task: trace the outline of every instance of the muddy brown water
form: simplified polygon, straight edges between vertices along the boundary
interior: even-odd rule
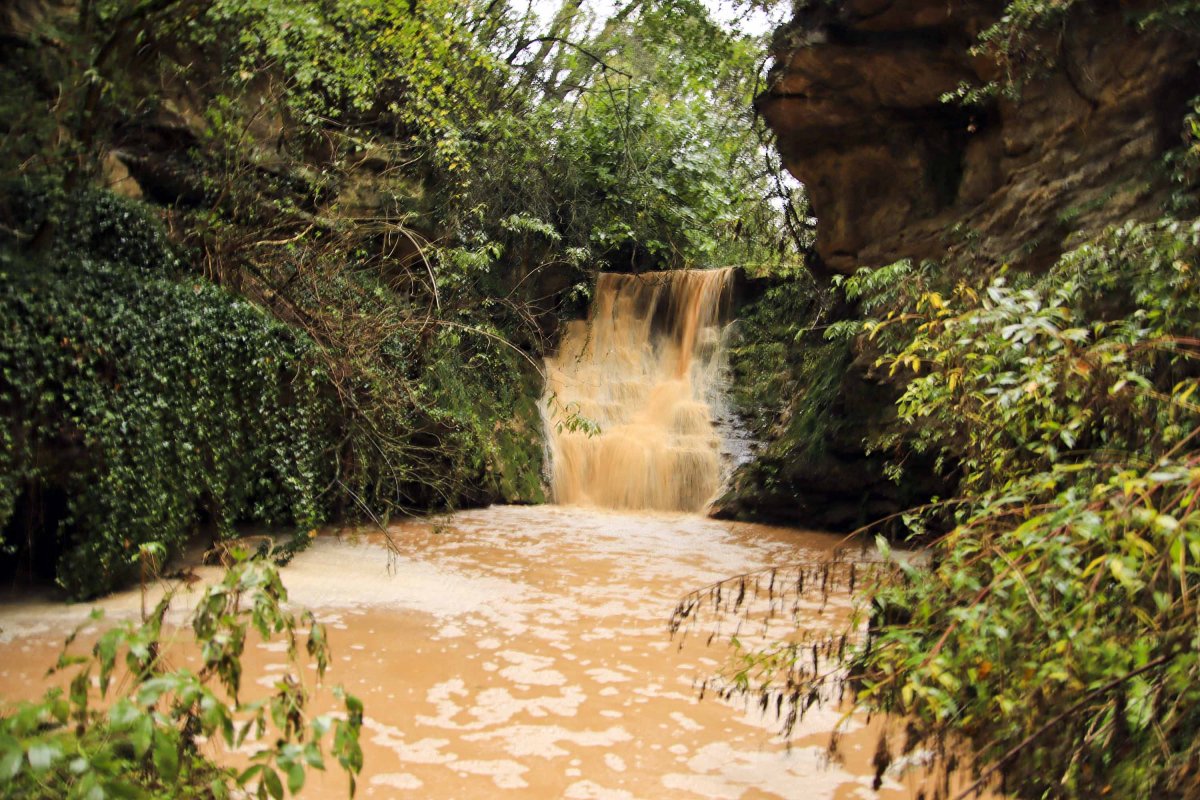
[[[667,621],[680,595],[715,579],[760,567],[826,556],[839,539],[828,535],[675,514],[626,513],[554,506],[495,507],[393,526],[389,533],[399,553],[390,558],[380,533],[323,534],[282,573],[293,604],[313,609],[329,629],[334,656],[326,684],[341,683],[365,702],[364,768],[358,796],[376,798],[798,798],[802,800],[915,797],[921,771],[890,771],[880,792],[871,789],[878,723],[854,716],[846,720],[837,758],[827,755],[828,737],[843,713],[830,705],[806,715],[789,744],[777,735],[777,723],[738,703],[697,697],[696,684],[720,669],[729,651],[693,638],[681,648],[668,636]],[[36,695],[67,631],[86,617],[91,606],[24,601],[0,604],[0,694],[9,699]],[[255,646],[248,657],[246,687],[270,686],[285,666],[278,646]],[[829,627],[844,619],[849,598],[833,598],[823,610],[815,602],[804,624]],[[108,619],[138,616],[140,593],[128,592],[99,601]],[[344,777],[333,772],[309,782],[303,797],[344,796]],[[200,590],[180,591],[175,612],[181,620]],[[206,581],[217,578],[217,570],[200,569]]]

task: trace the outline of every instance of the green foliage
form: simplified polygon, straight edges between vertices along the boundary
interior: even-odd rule
[[[549,23],[508,2],[322,3],[309,0],[105,0],[47,12],[0,66],[0,122],[9,146],[0,157],[0,174],[27,188],[0,196],[0,232],[6,277],[3,358],[0,515],[6,546],[28,562],[63,551],[57,577],[76,596],[103,591],[128,574],[139,544],[157,541],[173,552],[203,519],[224,536],[239,522],[308,526],[331,517],[360,517],[541,496],[537,370],[556,318],[580,313],[596,269],[752,264],[766,272],[798,259],[782,221],[796,199],[748,118],[762,41],[719,29],[702,5],[686,0],[628,4],[600,20],[569,3]],[[88,191],[119,158],[161,210]],[[167,220],[174,246],[168,246],[156,215]],[[66,509],[37,519],[60,496]]]
[[[299,124],[318,128],[333,120],[353,123],[379,113],[389,122],[403,127],[444,166],[456,170],[462,162],[461,125],[486,111],[490,74],[498,70],[494,55],[480,43],[469,24],[475,11],[471,6],[437,0],[415,4],[357,0],[330,5],[317,2],[276,2],[272,0],[214,0],[188,25],[187,34],[199,44],[222,53],[225,73],[246,86],[266,69],[284,76],[284,100]]]
[[[3,473],[5,523],[18,493],[40,484],[62,487],[68,496],[66,516],[59,529],[41,532],[31,551],[64,551],[57,581],[75,597],[92,596],[130,575],[140,544],[156,541],[174,552],[182,545],[200,511],[210,514],[220,533],[230,533],[233,522],[247,519],[309,527],[320,517],[322,443],[317,420],[325,411],[318,387],[320,375],[306,354],[311,345],[256,308],[205,282],[179,283],[165,276],[178,266],[156,225],[143,213],[102,193],[89,196],[88,211],[65,214],[63,249],[46,261],[6,253],[0,305],[7,323],[0,332],[0,403],[6,420],[7,466]],[[96,255],[71,257],[72,250]]]
[[[778,195],[779,164],[766,154],[746,112],[753,94],[760,41],[719,30],[702,7],[685,1],[621,7],[592,33],[587,15],[561,17],[554,43],[518,38],[513,43],[513,57],[525,57],[511,76],[513,102],[471,127],[469,165],[441,181],[444,207],[473,248],[490,241],[503,245],[496,266],[523,271],[535,266],[557,269],[585,266],[635,270],[740,264],[776,265],[795,258],[795,246],[784,234],[781,211],[764,201]],[[537,220],[535,225],[512,226],[513,219]]]
[[[1018,97],[1025,82],[1055,65],[1059,56],[1059,41],[1072,11],[1086,4],[1076,0],[1012,0],[1005,7],[1000,19],[981,32],[970,54],[992,58],[1001,71],[1001,78],[978,87],[964,84],[944,99],[976,104],[1001,93],[1013,98]]]
[[[102,632],[88,656],[70,652],[77,633],[70,637],[53,671],[69,677],[69,690],[52,689],[39,701],[9,705],[0,712],[0,791],[8,798],[224,798],[243,795],[276,800],[303,789],[309,769],[325,769],[325,753],[334,757],[350,779],[350,795],[363,762],[359,740],[363,711],[361,701],[337,688],[335,694],[345,706],[344,714],[311,716],[308,709],[312,693],[300,654],[299,630],[308,629],[304,647],[320,683],[331,659],[324,629],[308,611],[298,616],[285,608],[287,595],[275,567],[264,561],[243,561],[227,571],[223,581],[207,589],[196,606],[191,625],[202,659],[198,670],[171,668],[167,657],[170,644],[163,622],[172,597],[166,596],[141,624],[124,623]],[[280,639],[286,646],[288,672],[279,675],[270,695],[252,700],[241,699],[242,656],[254,631],[265,640]],[[226,748],[252,748],[251,766],[241,771],[217,765],[200,750],[204,741],[220,741]]]
[[[1185,796],[1194,779],[1198,726],[1195,600],[1200,529],[1194,501],[1200,482],[1196,449],[1200,304],[1195,265],[1200,258],[1200,223],[1124,224],[1066,256],[1044,277],[1021,290],[999,279],[979,295],[963,286],[949,299],[929,293],[905,311],[922,319],[908,345],[883,361],[914,375],[898,405],[902,416],[959,471],[963,489],[955,527],[939,545],[936,563],[905,581],[880,587],[873,594],[878,626],[871,647],[860,656],[861,701],[917,720],[910,746],[955,730],[972,738],[980,767],[1003,772],[1007,788],[1021,796]]]
[[[927,277],[929,271],[926,264],[918,274],[911,260],[905,259],[876,269],[860,268],[851,276],[835,275],[831,281],[832,285],[841,289],[847,300],[858,304],[863,315],[869,319],[890,306],[895,306],[900,297],[911,293],[911,279]]]
[[[86,254],[95,261],[125,264],[149,279],[181,277],[186,267],[159,220],[149,212],[145,204],[104,191],[86,189],[71,199],[59,188],[45,181],[25,179],[7,182],[0,189],[15,227],[0,231],[0,246],[11,251],[30,238],[33,231],[46,222],[54,223],[56,233],[55,250],[65,256]],[[6,264],[19,257],[14,253],[5,253]]]
[[[943,543],[941,563],[930,574],[920,573],[908,586],[876,592],[878,610],[905,623],[884,626],[865,660],[863,703],[916,717],[924,737],[953,730],[972,738],[980,766],[1002,769],[1008,789],[1022,796],[1086,797],[1110,791],[1114,796],[1186,796],[1196,756],[1197,705],[1194,597],[1200,551],[1200,528],[1193,502],[1200,478],[1194,458],[1164,457],[1151,468],[1071,464],[1005,483],[1003,490],[980,499]]]
[[[788,509],[811,493],[814,482],[821,481],[822,506],[804,508],[809,516],[836,509],[836,518],[824,524],[854,527],[872,522],[871,514],[888,514],[901,503],[924,503],[932,493],[941,491],[937,480],[907,480],[903,468],[884,457],[900,452],[903,436],[896,430],[892,401],[897,393],[874,375],[863,376],[882,341],[906,342],[900,332],[912,324],[897,313],[897,306],[935,281],[933,267],[904,261],[876,270],[864,269],[849,277],[835,276],[827,289],[806,274],[779,282],[743,310],[739,338],[731,350],[734,404],[760,446],[754,461],[738,469],[727,501],[753,508],[764,506]],[[885,322],[883,334],[874,339],[865,334]],[[844,503],[829,503],[827,497],[844,491]],[[884,529],[891,532],[904,522],[896,517]],[[868,511],[863,500],[872,497],[879,501]]]
[[[940,274],[932,262],[924,262],[918,267],[908,258],[875,269],[861,268],[852,276],[834,276],[832,283],[839,289],[846,300],[855,305],[857,313],[842,329],[832,329],[826,336],[830,340],[853,333],[864,333],[868,342],[875,348],[899,347],[911,339],[913,317],[904,313],[904,307],[914,302],[936,286],[940,287],[952,281],[944,272]]]
[[[537,499],[541,459],[532,389],[511,377],[532,372],[497,329],[466,320],[415,320],[375,276],[343,268],[315,274],[311,285],[294,274],[290,309],[303,323],[290,325],[199,277],[175,279],[181,265],[158,225],[139,204],[92,192],[79,204],[53,203],[30,211],[29,229],[50,212],[59,220],[57,248],[44,259],[4,250],[3,318],[9,322],[0,332],[0,405],[6,421],[0,451],[0,524],[7,525],[5,546],[32,561],[57,556],[57,581],[75,597],[93,596],[131,578],[139,545],[153,541],[176,553],[202,517],[212,521],[217,536],[231,535],[236,522],[293,526],[303,532],[335,513],[355,517],[413,508],[445,507],[495,498],[505,485],[514,498]],[[52,489],[64,494],[66,507],[58,525],[24,528],[26,515],[12,516],[19,499],[34,503]]]
[[[730,350],[731,400],[752,439],[759,443],[754,459],[738,468],[722,504],[763,516],[791,512],[809,489],[812,475],[822,475],[839,462],[840,454],[855,450],[871,426],[861,409],[847,409],[845,381],[857,353],[853,338],[837,334],[838,323],[824,323],[835,311],[836,296],[806,274],[778,281],[741,311],[736,338]],[[870,478],[871,464],[860,464],[857,477]]]
[[[963,736],[970,742],[968,765],[977,782],[955,798],[997,782],[1014,797],[1189,797],[1194,794],[1200,709],[1196,600],[1200,582],[1199,450],[1200,393],[1200,221],[1165,220],[1114,227],[1064,256],[1044,275],[975,273],[982,287],[905,263],[840,281],[844,293],[871,315],[853,340],[860,346],[882,344],[891,350],[875,362],[880,378],[902,386],[886,448],[902,462],[914,453],[935,455],[959,485],[958,496],[902,515],[910,530],[947,530],[931,543],[927,559],[894,555],[881,537],[875,554],[841,552],[832,560],[730,578],[692,594],[677,609],[673,624],[693,623],[701,608],[715,615],[786,617],[819,592],[864,590],[861,613],[840,633],[798,631],[784,642],[743,648],[735,635],[737,670],[713,687],[724,696],[753,696],[789,730],[806,710],[840,688],[852,688],[860,705],[904,718],[902,739],[884,732],[875,761],[881,775],[896,755],[921,750],[950,771],[963,767]],[[767,584],[768,610],[742,600],[758,594]],[[938,781],[932,796],[946,798],[949,784]]]
[[[1196,202],[1197,188],[1200,184],[1200,96],[1191,101],[1189,113],[1184,116],[1181,146],[1167,153],[1166,160],[1177,187],[1171,202],[1180,211],[1194,210]]]
[[[818,455],[839,421],[832,411],[844,366],[852,355],[846,342],[823,343],[818,340],[822,315],[827,312],[832,298],[808,277],[779,282],[744,310],[738,322],[738,339],[730,351],[734,403],[756,439],[769,442],[764,458],[810,460]]]
[[[922,434],[958,462],[968,489],[987,487],[1055,463],[1075,452],[1108,451],[1152,459],[1174,447],[1190,432],[1189,417],[1171,404],[1162,402],[1192,370],[1179,348],[1200,331],[1200,314],[1192,262],[1198,234],[1189,223],[1169,222],[1156,226],[1128,224],[1067,255],[1036,285],[1018,291],[1000,277],[981,296],[962,284],[951,300],[929,292],[910,310],[924,321],[904,348],[888,357],[893,372],[905,366],[918,376],[909,382],[898,406],[904,420],[921,423]]]

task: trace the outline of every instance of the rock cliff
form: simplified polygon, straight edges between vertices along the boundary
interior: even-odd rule
[[[990,262],[1020,262],[1035,268],[1055,258],[1072,233],[1092,230],[1117,220],[1154,215],[1162,205],[1161,155],[1179,142],[1179,125],[1187,101],[1198,92],[1194,46],[1162,28],[1140,32],[1133,3],[1078,3],[1065,24],[1039,42],[1055,66],[1024,88],[1018,100],[1000,98],[971,108],[940,99],[964,83],[977,86],[998,77],[997,63],[969,52],[979,33],[996,20],[1005,4],[975,0],[849,0],[807,4],[775,36],[769,87],[757,100],[758,110],[775,133],[787,167],[806,186],[818,224],[817,252],[824,269],[844,273],[905,258],[939,257],[967,248]]]
[[[991,0],[803,0],[792,21],[775,33],[768,87],[757,99],[757,109],[775,133],[784,164],[805,185],[817,222],[811,296],[818,296],[830,273],[848,273],[905,259],[931,259],[960,276],[986,275],[1003,262],[1034,271],[1049,266],[1064,251],[1114,222],[1161,217],[1173,189],[1163,155],[1181,144],[1182,119],[1200,90],[1195,43],[1167,26],[1142,26],[1146,12],[1164,3],[1076,1],[1054,27],[1026,43],[1045,60],[1044,70],[1027,61],[1019,94],[992,93],[971,105],[942,99],[962,86],[978,87],[1006,76],[996,59],[971,53],[980,35],[998,20],[1008,4]],[[899,384],[872,369],[879,352],[865,337],[831,342],[822,335],[831,324],[859,316],[856,304],[838,301],[819,315],[797,303],[795,313],[774,318],[764,304],[747,303],[741,317],[766,323],[748,326],[740,379],[743,394],[762,395],[754,375],[773,366],[784,376],[779,396],[747,403],[741,412],[751,418],[757,405],[768,405],[774,413],[758,431],[763,442],[753,462],[738,470],[712,511],[721,516],[776,518],[843,531],[955,492],[952,469],[935,469],[935,460],[913,453],[906,456],[902,480],[889,478],[889,454],[867,442],[898,441],[909,434],[895,424]]]

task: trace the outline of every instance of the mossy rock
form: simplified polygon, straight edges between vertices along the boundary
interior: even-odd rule
[[[497,420],[494,439],[495,457],[490,467],[497,499],[508,504],[542,504],[548,500],[544,478],[545,443],[538,403],[541,391],[541,377],[531,370],[525,370],[522,379],[522,393],[510,420]]]

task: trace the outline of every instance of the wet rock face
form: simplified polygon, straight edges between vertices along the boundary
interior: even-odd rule
[[[1056,257],[1071,232],[1093,230],[1118,220],[1155,214],[1163,197],[1162,153],[1177,144],[1186,101],[1200,91],[1193,49],[1179,37],[1161,30],[1139,33],[1129,17],[1129,3],[1086,3],[1044,46],[1059,54],[1057,67],[1025,88],[1019,101],[996,100],[987,107],[969,109],[940,99],[965,81],[976,84],[995,78],[996,64],[968,53],[978,34],[996,19],[1004,3],[936,0],[848,0],[805,7],[776,35],[770,88],[756,99],[758,110],[778,136],[778,146],[790,171],[806,185],[819,224],[817,250],[827,270],[848,273],[860,266],[878,266],[906,257],[935,257],[969,248],[988,261],[1015,261],[1036,267]]]

